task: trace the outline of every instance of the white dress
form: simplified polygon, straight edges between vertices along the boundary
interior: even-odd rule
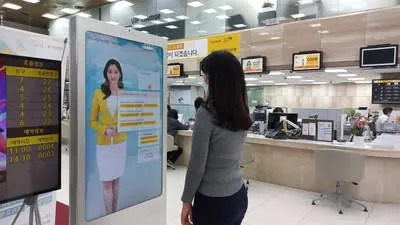
[[[125,168],[126,157],[127,153],[127,141],[116,144],[111,143],[111,145],[96,145],[97,151],[97,163],[99,174],[99,179],[102,181],[112,181],[122,176]],[[113,117],[117,110],[118,98],[117,96],[112,95],[107,98],[107,102],[111,117],[112,115]]]

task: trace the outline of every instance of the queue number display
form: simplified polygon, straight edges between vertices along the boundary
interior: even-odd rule
[[[316,70],[320,70],[322,65],[322,52],[316,51],[312,51],[314,52],[309,52],[297,53],[293,54],[293,71],[299,71]]]
[[[373,80],[372,85],[372,103],[375,104],[400,104],[400,79],[398,80]]]
[[[0,118],[0,130],[5,141],[6,151],[0,152],[0,165],[5,165],[0,173],[0,203],[59,189],[61,184],[61,151],[60,134],[61,128],[60,124],[61,78],[61,62],[56,61],[0,54],[0,87],[5,87],[0,90],[0,98],[3,114]]]

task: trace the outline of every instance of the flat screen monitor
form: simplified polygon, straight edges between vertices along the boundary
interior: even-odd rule
[[[373,80],[372,83],[372,104],[400,104],[400,79],[396,80],[390,80],[381,79],[377,80]]]
[[[297,53],[293,54],[292,65],[292,70],[295,71],[305,71],[316,70],[320,70],[322,66],[322,52],[320,51],[311,51],[309,52],[305,52]]]
[[[242,58],[241,61],[244,74],[250,74],[265,73],[266,71],[266,61],[267,61],[265,56],[258,56],[256,57],[252,57]]]
[[[395,66],[397,65],[398,57],[398,45],[387,45],[383,46],[378,46],[364,47],[360,49],[360,66],[361,68],[368,67],[388,67]]]
[[[170,63],[172,64],[168,64],[167,71],[168,78],[173,78],[182,77],[184,73],[184,67],[182,63]]]
[[[25,57],[5,55],[0,54],[0,180],[0,203],[2,203],[59,189],[61,184],[61,128],[60,124],[61,112],[61,62],[57,61]]]
[[[277,129],[279,128],[282,121],[284,120],[288,120],[296,124],[297,124],[298,120],[298,114],[294,113],[269,113],[268,116],[268,129]]]
[[[266,113],[265,111],[263,112],[255,112],[253,113],[253,117],[254,121],[266,122],[267,116],[266,117]]]

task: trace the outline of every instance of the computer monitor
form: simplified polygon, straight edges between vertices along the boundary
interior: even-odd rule
[[[268,129],[278,129],[280,125],[280,122],[285,119],[297,124],[298,120],[298,114],[294,113],[269,113],[268,116]]]
[[[264,111],[260,112],[255,112],[253,113],[253,117],[254,121],[266,122],[267,119],[266,112]]]

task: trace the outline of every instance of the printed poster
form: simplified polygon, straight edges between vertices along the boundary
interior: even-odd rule
[[[208,52],[209,54],[215,51],[223,50],[231,52],[233,55],[238,56],[240,55],[240,33],[231,33],[233,34],[229,34],[214,36],[212,36],[208,38]]]
[[[162,47],[88,31],[86,37],[86,112],[86,203],[85,210],[86,220],[90,221],[155,198],[162,194],[163,165],[162,130],[163,89],[164,59]]]
[[[168,60],[175,60],[193,58],[201,58],[207,56],[207,46],[208,44],[207,39],[199,39],[197,40],[187,41],[168,44],[168,50],[167,54]]]

